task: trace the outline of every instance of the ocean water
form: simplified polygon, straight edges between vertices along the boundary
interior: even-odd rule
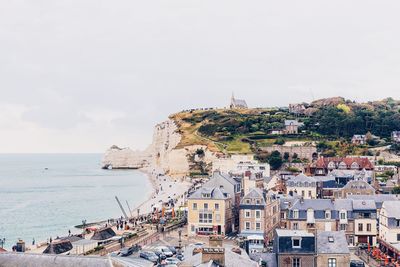
[[[9,248],[16,242],[18,238],[22,238],[27,244],[31,244],[33,237],[37,242],[48,240],[46,238],[67,235],[69,229],[73,230],[73,226],[80,224],[84,218],[88,222],[120,217],[122,213],[115,199],[117,195],[128,215],[127,200],[134,214],[134,208],[146,200],[151,190],[151,184],[144,173],[136,170],[102,170],[100,165],[102,154],[0,154],[0,238],[6,238],[5,248]]]

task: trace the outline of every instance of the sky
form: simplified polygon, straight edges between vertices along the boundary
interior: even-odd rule
[[[142,149],[150,144],[154,125],[167,119],[168,115],[183,109],[203,107],[223,107],[228,105],[233,91],[237,98],[244,98],[250,107],[279,106],[326,97],[339,96],[358,101],[378,100],[389,96],[400,100],[400,15],[400,1],[337,0],[333,1],[317,0],[288,1],[182,0],[143,1],[129,0],[1,0],[0,9],[0,153],[52,153],[103,152],[112,145]]]

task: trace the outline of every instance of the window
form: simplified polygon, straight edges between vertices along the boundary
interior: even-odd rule
[[[293,210],[293,217],[294,219],[298,219],[299,217],[299,211],[297,210]]]
[[[325,213],[325,219],[331,219],[331,214],[330,210],[326,210]]]
[[[195,226],[193,225],[191,225],[191,232],[195,232]]]
[[[367,231],[370,232],[371,232],[371,224],[369,223],[367,223]]]
[[[204,209],[207,210],[208,208],[208,204],[206,203],[204,203]]]
[[[292,238],[292,247],[295,248],[301,248],[301,239],[299,238]]]
[[[192,206],[193,210],[197,210],[197,203],[193,203],[193,208]]]
[[[397,241],[400,241],[400,234],[397,234]]]
[[[212,223],[213,219],[212,218],[212,213],[206,212],[200,212],[199,215],[199,223]]]
[[[292,261],[292,267],[301,267],[300,262],[300,258],[293,258]]]
[[[340,214],[340,218],[341,220],[345,220],[346,218],[346,212],[341,212]]]
[[[277,207],[275,206],[273,206],[273,214],[275,214],[277,210]]]
[[[336,261],[336,259],[334,258],[329,258],[328,261],[328,267],[336,267],[337,266]]]
[[[256,204],[260,204],[261,203],[259,199],[257,199],[256,202]]]
[[[261,228],[261,223],[260,222],[256,222],[256,230],[260,230]]]
[[[306,196],[305,195],[305,191],[303,189],[301,192],[302,197]]]
[[[308,197],[310,197],[311,199],[312,195],[312,191],[308,191]]]
[[[250,199],[247,199],[245,200],[246,204],[250,204]]]
[[[400,227],[400,220],[396,220],[396,226],[399,227]]]
[[[219,210],[219,204],[217,202],[215,205],[215,210]]]
[[[245,228],[246,230],[250,230],[251,226],[251,223],[249,222],[245,222]]]
[[[363,225],[364,224],[360,223],[358,225],[358,231],[363,231]]]
[[[347,227],[347,225],[345,224],[340,224],[340,228],[338,228],[342,231],[346,231]]]
[[[293,223],[293,230],[298,230],[298,223]]]
[[[251,213],[250,210],[245,210],[245,218],[250,218],[251,217]]]
[[[255,213],[255,215],[256,219],[260,219],[261,217],[261,211],[260,210],[256,210]]]

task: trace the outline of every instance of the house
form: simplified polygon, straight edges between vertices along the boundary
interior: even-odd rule
[[[340,267],[346,267],[350,266],[350,251],[347,242],[346,237],[343,231],[326,231],[324,232],[319,232],[317,235],[317,266]]]
[[[287,223],[286,225],[288,229],[296,230],[317,231],[344,231],[346,236],[347,242],[350,245],[354,245],[354,226],[352,201],[344,199],[343,200],[317,199],[300,199],[294,203],[288,210],[287,217]]]
[[[350,181],[355,180],[362,180],[368,183],[372,183],[374,176],[374,172],[373,170],[369,170],[361,169],[363,170],[347,169],[334,169],[329,172],[328,176],[333,176],[338,184],[345,185]]]
[[[279,201],[273,193],[266,193],[257,188],[252,190],[242,198],[240,206],[240,225],[239,230],[240,232],[240,236],[248,238],[246,237],[252,236],[253,240],[255,236],[261,237],[264,245],[273,240],[273,232],[279,224],[279,218],[280,214],[279,209]],[[252,249],[253,252],[256,249]],[[262,248],[260,252],[262,252]]]
[[[391,135],[392,137],[392,141],[396,143],[400,143],[400,131],[393,131]]]
[[[233,93],[232,92],[230,107],[230,109],[247,109],[248,107],[246,101],[241,99],[237,99],[235,98]]]
[[[315,263],[316,245],[315,238],[314,234],[310,233],[306,231],[296,230],[290,230],[276,229],[275,234],[274,245],[273,250],[276,255],[276,261],[278,267],[284,267],[288,266],[295,267],[312,267],[316,266]]]
[[[294,195],[298,195],[305,199],[313,199],[317,198],[317,182],[315,178],[314,177],[310,177],[303,174],[300,174],[296,176],[289,176],[287,181],[286,182],[286,192],[287,194],[292,196]]]
[[[351,140],[352,144],[359,145],[365,145],[367,143],[367,139],[366,135],[361,135],[357,134],[359,135],[353,135],[352,139]]]
[[[320,157],[317,161],[310,164],[306,169],[306,173],[310,175],[314,175],[319,176],[317,175],[325,176],[329,174],[333,170],[358,170],[360,171],[364,169],[367,170],[374,170],[374,166],[367,157]]]
[[[347,183],[344,187],[338,190],[333,195],[337,198],[346,198],[351,195],[373,195],[375,194],[375,190],[371,185],[366,182],[362,180],[352,180]]]
[[[378,241],[380,248],[390,256],[396,259],[400,256],[400,211],[399,207],[400,205],[400,201],[384,201],[381,209],[379,215],[379,236]]]
[[[285,129],[285,134],[298,134],[299,130],[299,127],[303,126],[303,124],[296,120],[286,120],[284,121]]]
[[[235,176],[239,175],[243,175],[246,171],[250,171],[253,173],[261,173],[262,176],[269,177],[270,175],[270,165],[267,163],[261,163],[255,160],[253,154],[248,154],[244,155],[233,155],[228,158],[222,158],[215,160],[212,164],[212,168],[213,172],[218,171],[225,173],[230,173]]]
[[[282,155],[286,154],[285,153],[289,154],[289,159],[295,159],[293,158],[302,159],[306,159],[310,161],[310,162],[318,157],[317,149],[315,145],[306,143],[303,145],[290,145],[286,144],[282,145],[275,145],[263,147],[260,147],[261,151],[269,153],[271,153],[274,151],[278,151]]]
[[[191,245],[187,246],[184,251],[184,260],[178,264],[179,266],[186,267],[206,267],[229,266],[243,266],[256,267],[258,266],[257,262],[251,260],[247,253],[241,249],[235,246],[228,244],[223,244],[223,239],[219,236],[210,236],[209,240],[209,244],[205,244],[201,250],[198,249],[198,247]]]
[[[239,208],[241,193],[241,178],[235,177],[231,177],[230,175],[217,171],[215,171],[208,181],[202,186],[211,188],[215,187],[222,188],[225,192],[229,194],[232,199],[232,206],[233,226],[232,231],[235,231],[235,227],[239,226],[239,220],[238,216],[239,212]]]
[[[224,235],[227,233],[231,232],[233,223],[232,206],[232,197],[221,187],[206,187],[204,185],[187,198],[188,208],[188,236],[199,235],[209,235],[213,234]]]
[[[355,244],[369,244],[374,247],[377,243],[377,210],[376,205],[374,200],[370,200],[352,200],[355,231],[354,230],[355,241],[354,239]]]
[[[306,109],[305,105],[300,103],[295,103],[297,104],[289,104],[289,112],[295,114],[303,114]]]
[[[239,209],[240,209],[240,213],[239,217],[240,219],[239,228],[240,236],[244,237],[253,236],[259,236],[264,240],[265,231],[266,209],[266,204],[264,196],[262,190],[258,189],[253,189],[242,198]]]

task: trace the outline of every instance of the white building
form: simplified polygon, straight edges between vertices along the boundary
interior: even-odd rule
[[[213,161],[212,168],[213,172],[218,171],[225,173],[229,173],[237,175],[242,175],[249,171],[253,173],[262,173],[262,177],[270,177],[270,165],[267,163],[260,163],[254,159],[254,155],[251,154],[247,155],[233,155],[229,158],[224,158]]]

